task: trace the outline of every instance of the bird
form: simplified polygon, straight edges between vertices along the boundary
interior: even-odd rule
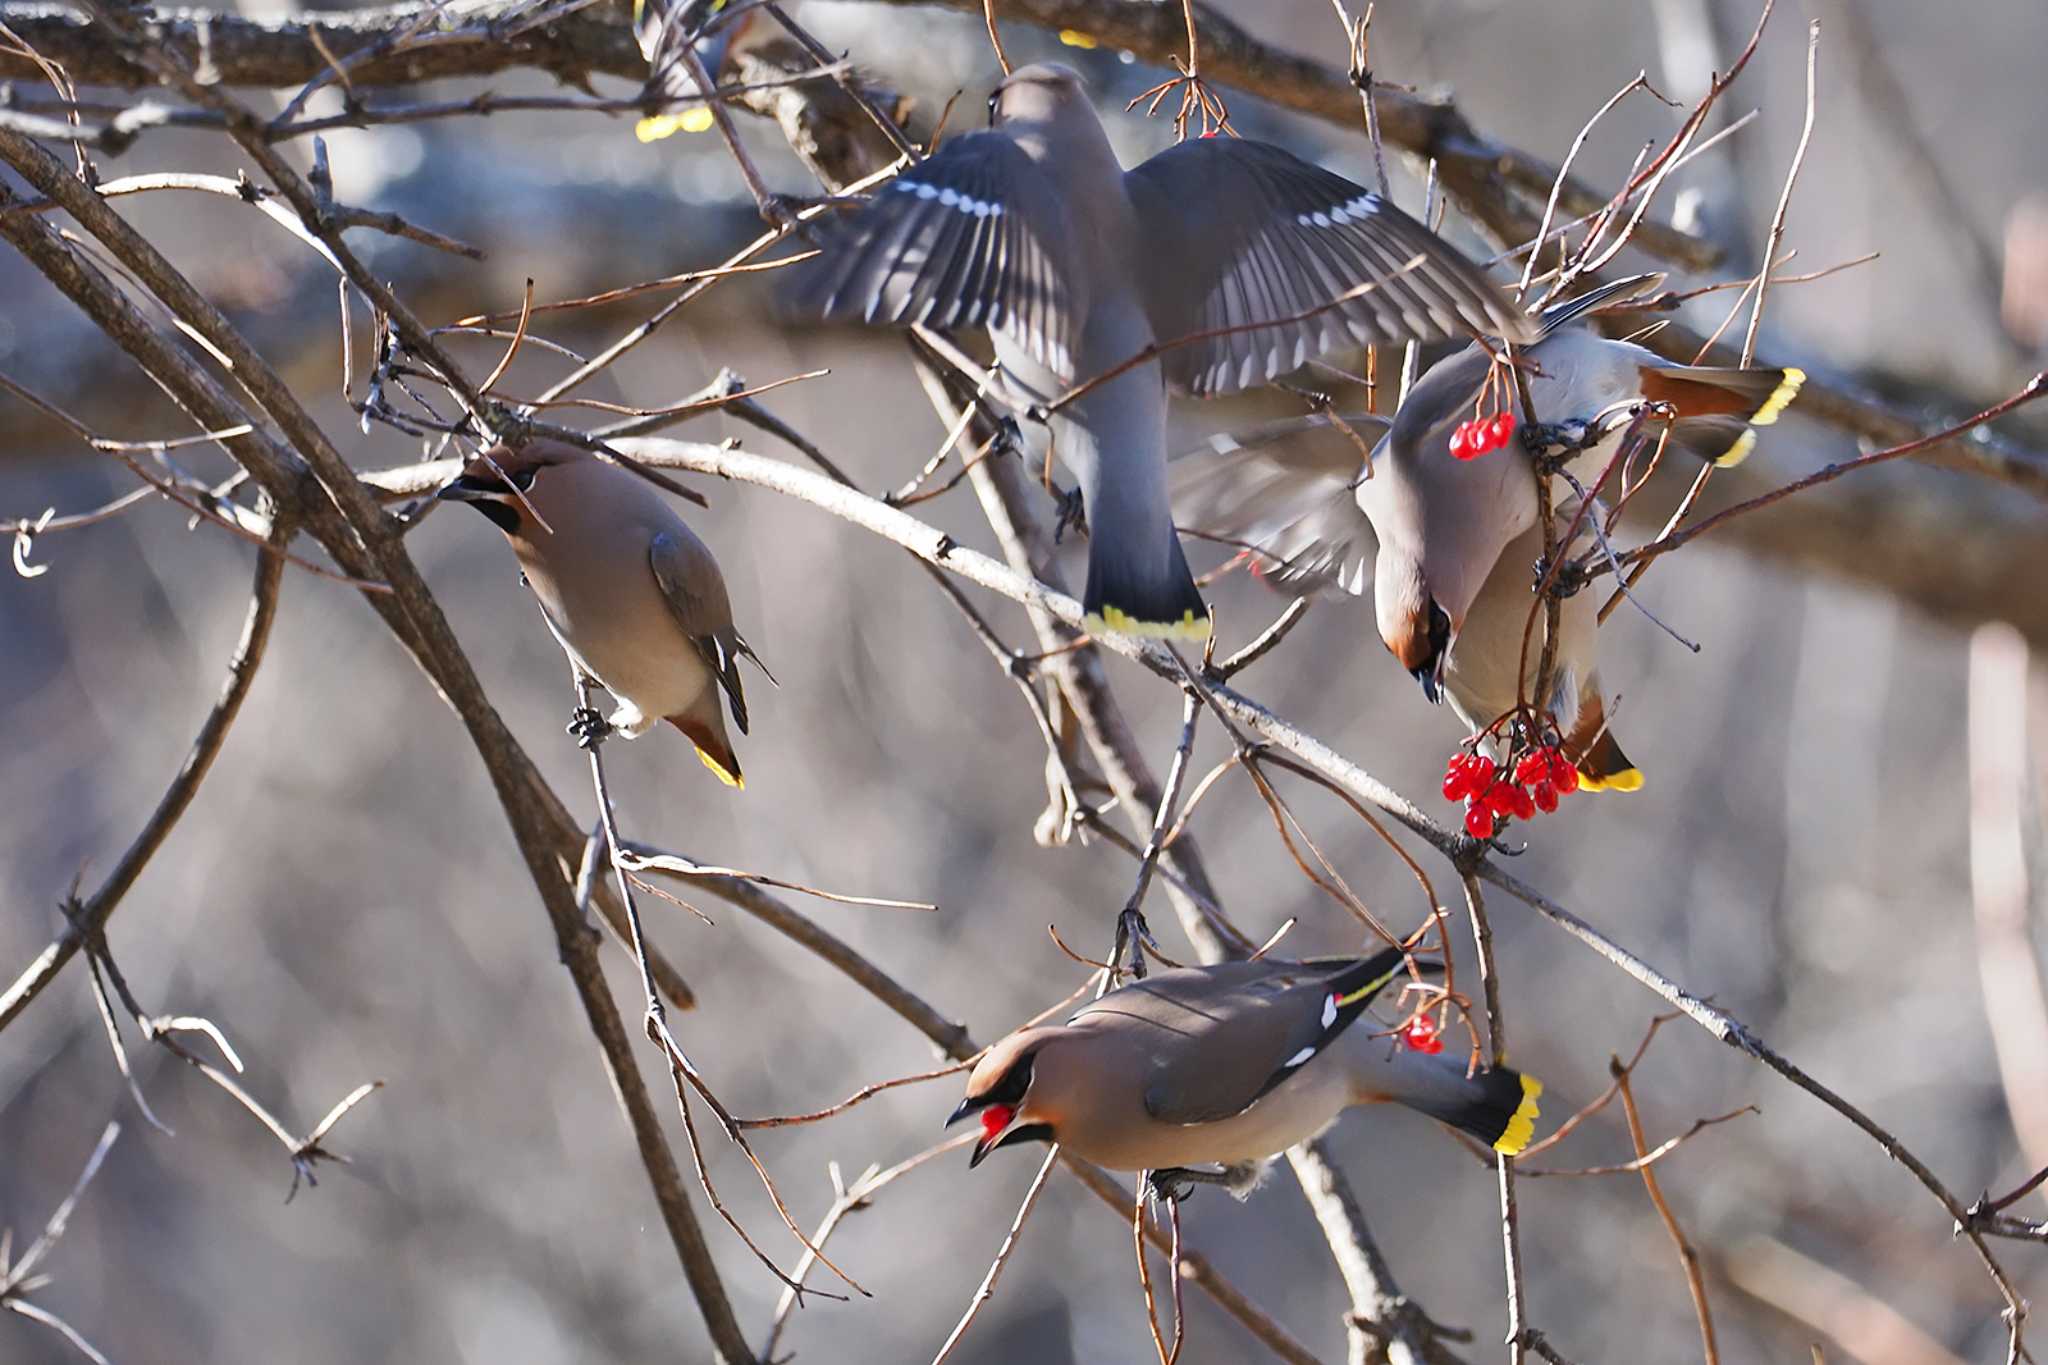
[[[1369,957],[1237,961],[1158,972],[1106,993],[1062,1024],[1025,1027],[996,1042],[972,1068],[964,1096],[945,1126],[978,1115],[982,1131],[969,1159],[971,1168],[1002,1147],[1042,1140],[1109,1169],[1153,1171],[1155,1191],[1174,1197],[1195,1183],[1222,1183],[1242,1198],[1250,1192],[1266,1159],[1321,1132],[1353,1105],[1389,1101],[1420,1111],[1513,1156],[1532,1140],[1541,1082],[1504,1066],[1468,1075],[1464,1059],[1410,1050],[1397,1039],[1354,1026],[1374,997],[1404,971],[1404,951],[1392,947]]]
[[[1515,663],[1499,651],[1512,641],[1517,659],[1541,546],[1535,467],[1526,448],[1492,458],[1456,459],[1449,448],[1456,427],[1481,399],[1494,359],[1474,345],[1427,370],[1391,419],[1368,414],[1310,415],[1223,437],[1174,464],[1171,480],[1176,521],[1184,527],[1246,546],[1263,556],[1266,580],[1298,592],[1333,586],[1359,596],[1370,577],[1380,638],[1433,703],[1446,700],[1447,675],[1456,670],[1468,679],[1448,698],[1476,730],[1500,715],[1473,720],[1505,688],[1512,704]],[[1635,343],[1607,339],[1574,324],[1604,305],[1634,299],[1662,279],[1647,274],[1613,282],[1543,312],[1536,341],[1525,350],[1531,407],[1551,422],[1534,439],[1567,448],[1557,468],[1589,492],[1624,437],[1624,424],[1604,420],[1642,398],[1668,404],[1675,413],[1668,439],[1680,448],[1723,466],[1741,462],[1755,444],[1756,428],[1774,424],[1806,379],[1797,368],[1674,366]],[[1643,779],[1605,730],[1605,701],[1599,724],[1586,727],[1587,704],[1598,696],[1587,607],[1573,606],[1560,631],[1560,647],[1574,666],[1558,680],[1573,685],[1550,700],[1567,740],[1577,732],[1580,775],[1589,789],[1636,790]],[[1462,669],[1452,669],[1458,642],[1469,631],[1482,643]],[[1564,489],[1556,506],[1575,509],[1577,489]],[[1375,440],[1369,459],[1359,455],[1358,432]],[[1485,616],[1473,620],[1481,594],[1489,595]],[[1525,420],[1518,394],[1508,404]]]
[[[603,685],[617,704],[609,718],[579,707],[569,729],[588,747],[613,732],[635,739],[664,719],[690,739],[706,767],[730,787],[744,788],[744,776],[728,735],[720,694],[741,734],[748,732],[748,710],[738,664],[742,658],[761,661],[735,627],[725,580],[709,549],[642,476],[561,441],[542,438],[514,450],[501,444],[474,458],[436,496],[476,508],[504,534],[550,629],[581,674]]]
[[[705,132],[715,121],[680,50],[685,45],[693,47],[706,74],[716,83],[727,57],[760,45],[777,31],[777,25],[763,22],[760,7],[733,5],[730,0],[633,0],[632,23],[635,39],[650,67],[649,94],[659,98],[664,110],[637,120],[634,133],[640,142],[653,142],[678,132]],[[796,0],[785,0],[784,13],[795,13]]]
[[[863,210],[823,233],[821,259],[791,295],[791,307],[829,318],[989,330],[999,367],[999,395],[1013,411],[1046,423],[1052,452],[1075,474],[1091,535],[1083,603],[1089,628],[1202,639],[1210,626],[1170,517],[1164,472],[1167,387],[1202,397],[1265,383],[1334,347],[1492,332],[1526,340],[1530,321],[1473,263],[1378,195],[1267,143],[1222,136],[1186,140],[1125,171],[1075,70],[1051,62],[1017,68],[989,96],[990,129],[955,138],[878,190]]]

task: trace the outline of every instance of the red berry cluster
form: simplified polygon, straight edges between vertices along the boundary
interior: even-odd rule
[[[1443,1044],[1435,1017],[1428,1013],[1418,1013],[1411,1018],[1401,1033],[1402,1040],[1409,1049],[1427,1054],[1437,1054],[1443,1050]]]
[[[1516,420],[1512,412],[1502,411],[1490,418],[1477,418],[1460,423],[1450,438],[1449,449],[1454,458],[1462,461],[1474,459],[1506,445],[1512,436],[1516,426]]]
[[[1441,789],[1446,800],[1466,801],[1465,830],[1477,839],[1491,838],[1499,819],[1509,816],[1527,822],[1539,811],[1550,813],[1557,809],[1560,799],[1578,788],[1579,777],[1573,764],[1557,747],[1546,745],[1529,750],[1515,763],[1511,776],[1497,767],[1492,758],[1460,750],[1451,757]]]

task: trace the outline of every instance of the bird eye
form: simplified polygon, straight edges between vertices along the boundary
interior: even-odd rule
[[[511,472],[508,476],[514,487],[523,492],[531,489],[537,473],[537,467],[530,466]]]

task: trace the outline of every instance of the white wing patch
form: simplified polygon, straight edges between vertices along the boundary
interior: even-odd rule
[[[950,187],[941,187],[930,183],[899,179],[894,184],[895,189],[927,201],[937,200],[943,207],[956,209],[964,214],[978,218],[985,218],[1002,215],[1004,208],[1000,202],[977,199]]]
[[[1325,228],[1345,225],[1355,220],[1363,221],[1374,213],[1376,196],[1367,193],[1349,202],[1326,211],[1321,210],[1297,214],[1296,221],[1299,226]]]
[[[1301,1065],[1316,1055],[1317,1049],[1313,1046],[1303,1048],[1283,1063],[1283,1067],[1290,1069]]]
[[[1328,1030],[1335,1022],[1338,1016],[1338,995],[1333,993],[1325,997],[1321,1015],[1320,1024],[1323,1029]]]

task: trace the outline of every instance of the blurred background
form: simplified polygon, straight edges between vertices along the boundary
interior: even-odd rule
[[[154,1049],[136,1053],[140,1082],[176,1138],[142,1124],[114,1066],[79,963],[0,1038],[0,1226],[37,1232],[111,1116],[126,1128],[51,1261],[43,1302],[117,1361],[703,1360],[703,1330],[506,824],[461,729],[371,612],[346,588],[292,569],[263,671],[199,799],[110,925],[111,947],[146,1009],[211,1016],[248,1062],[247,1086],[301,1133],[360,1080],[386,1082],[333,1135],[352,1160],[285,1205],[291,1170],[275,1142],[222,1094]],[[1988,1021],[1970,896],[1967,641],[1984,599],[1940,609],[1944,560],[2042,554],[2048,519],[2026,493],[1920,467],[1888,467],[1767,512],[1773,553],[1712,537],[1657,567],[1642,596],[1699,654],[1624,609],[1603,633],[1619,732],[1649,778],[1640,795],[1573,800],[1512,869],[1735,1016],[1896,1133],[1964,1199],[2026,1176]],[[726,792],[671,733],[607,750],[628,837],[838,890],[937,902],[937,915],[798,903],[987,1041],[1080,984],[1044,929],[1100,952],[1134,867],[1111,846],[1038,847],[1043,751],[1028,713],[950,608],[896,549],[800,504],[730,485],[689,518],[720,556],[741,627],[783,684],[756,695],[745,794]],[[1753,272],[1802,119],[1807,19],[1823,20],[1818,127],[1787,223],[1798,272],[1881,251],[1876,263],[1771,293],[1761,352],[1911,402],[1991,403],[2039,368],[2048,334],[2047,11],[2032,0],[1978,0],[1967,13],[1900,0],[1786,2],[1716,119],[1764,114],[1679,175],[1661,209],[1729,247],[1728,279]],[[214,696],[245,610],[253,548],[157,502],[35,546],[44,577],[0,576],[1,969],[10,980],[55,933],[66,888],[97,884],[153,807]],[[2003,1359],[1999,1301],[1933,1200],[1841,1118],[1683,1021],[1663,1030],[1635,1082],[1652,1143],[1743,1104],[1762,1111],[1704,1132],[1659,1165],[1671,1206],[1702,1254],[1725,1361],[1934,1361]],[[716,263],[760,230],[729,157],[712,136],[638,144],[629,117],[509,114],[330,135],[338,194],[485,246],[485,265],[366,235],[358,245],[429,321],[560,297]],[[1694,100],[1755,24],[1747,2],[1382,4],[1372,44],[1379,79],[1454,96],[1478,129],[1555,162],[1596,107],[1641,69],[1672,99]],[[676,1031],[735,1113],[797,1113],[935,1062],[924,1040],[833,971],[732,908],[702,898],[714,925],[650,900],[651,928],[700,995]],[[900,484],[943,437],[894,338],[778,325],[763,287],[720,286],[586,392],[645,407],[675,401],[729,365],[756,383],[827,365],[833,373],[764,400],[871,489]],[[781,1344],[800,1361],[925,1360],[979,1283],[1036,1162],[1007,1151],[972,1173],[952,1154],[894,1183],[829,1249],[876,1297],[798,1311]],[[1693,1359],[1698,1335],[1675,1254],[1635,1175],[1522,1182],[1530,1320],[1576,1361]],[[1493,1179],[1426,1119],[1378,1110],[1347,1115],[1331,1136],[1405,1291],[1492,1358],[1506,1328]],[[418,458],[394,432],[360,433],[340,397],[333,278],[275,224],[224,199],[149,194],[122,208],[248,330],[361,468]],[[958,1360],[1048,1365],[1149,1359],[1126,1223],[1056,1177]],[[1429,807],[1458,727],[1427,706],[1375,638],[1367,605],[1329,601],[1241,686]],[[408,538],[499,707],[573,810],[591,809],[561,658],[491,527],[450,509]],[[1522,906],[1492,899],[1515,1062],[1545,1079],[1549,1124],[1598,1094],[1661,1003]],[[183,435],[173,409],[19,257],[0,253],[0,370],[118,437]],[[1344,1292],[1308,1208],[1284,1172],[1246,1204],[1204,1194],[1186,1208],[1187,1241],[1320,1354],[1342,1358]],[[996,69],[978,19],[949,11],[811,0],[804,21],[930,114],[961,89],[957,125],[976,123]],[[1290,954],[1357,947],[1356,926],[1295,873],[1249,783],[1230,778],[1192,825],[1227,907],[1254,938],[1297,914]],[[960,1088],[956,1078],[892,1091],[827,1124],[757,1133],[757,1148],[807,1227],[831,1204],[827,1167],[893,1163],[933,1141]],[[0,515],[82,510],[132,486],[126,473],[10,399],[0,398]],[[1422,898],[1385,845],[1324,793],[1284,788],[1350,883],[1389,921],[1414,924]],[[1927,546],[1868,543],[1818,569],[1800,551],[1809,516],[1854,529],[1858,498],[1925,507]],[[1594,132],[1577,171],[1604,190],[1683,117],[1638,94]],[[1229,94],[1237,126],[1369,180],[1364,137]],[[1228,5],[1259,38],[1342,68],[1344,36],[1323,0]],[[1797,419],[1775,429],[1731,489],[1755,491],[1856,452],[1844,437]],[[1116,110],[1161,71],[1007,23],[1011,57],[1069,60]],[[1162,772],[1178,731],[1174,692],[1114,657],[1108,672]],[[111,167],[234,172],[242,163],[218,135],[153,134]],[[757,1341],[780,1289],[698,1201],[731,1292]],[[708,1138],[713,1177],[759,1240],[795,1260],[742,1159]],[[1188,1363],[1260,1358],[1240,1328],[1190,1291]],[[1216,587],[1226,650],[1255,634],[1280,602],[1238,574]],[[1609,1110],[1540,1162],[1572,1168],[1628,1159],[1628,1133]],[[545,335],[588,354],[644,314],[645,302],[549,319]],[[1290,411],[1271,395],[1175,409],[1182,439]],[[73,1359],[53,1332],[0,1315],[0,1360]],[[1910,607],[1854,567],[1909,553],[1935,567]],[[813,188],[772,127],[741,121],[777,189]],[[977,548],[993,542],[965,488],[918,511]],[[2011,739],[2039,777],[2048,704],[2039,670]],[[2048,1304],[2048,1249],[1998,1246],[2021,1291]],[[1128,162],[1170,141],[1168,122],[1116,115],[1111,131]],[[528,348],[502,390],[536,393],[565,363]],[[680,434],[794,454],[715,416]],[[977,596],[1009,644],[1031,647],[1020,610]],[[2042,580],[2013,578],[2010,611],[2038,627]],[[1391,158],[1397,200],[1420,203],[1417,169]],[[1734,293],[1710,295],[1688,319],[1711,331]],[[623,1007],[635,1007],[630,963],[606,949]],[[1153,921],[1170,953],[1185,946],[1155,889]],[[488,82],[503,93],[554,88],[524,73]],[[481,374],[499,343],[461,342]],[[1445,231],[1487,255],[1454,210]]]

